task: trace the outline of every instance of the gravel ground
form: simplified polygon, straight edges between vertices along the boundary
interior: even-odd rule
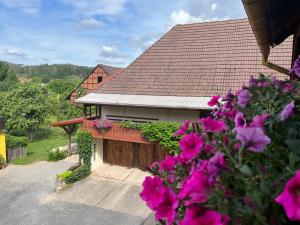
[[[128,213],[123,213],[121,205],[116,211],[112,205],[113,199],[105,204],[106,194],[102,204],[100,204],[95,193],[99,193],[99,198],[104,195],[104,191],[108,191],[108,193],[113,193],[117,188],[122,190],[122,184],[103,180],[92,176],[76,184],[70,189],[57,194],[54,190],[55,178],[55,174],[62,172],[71,166],[74,163],[66,160],[57,162],[38,162],[30,165],[22,166],[10,165],[5,169],[0,171],[0,224],[11,225],[97,225],[141,225],[147,216],[147,211],[141,210],[136,214],[130,212],[135,210],[128,210],[132,205],[141,208],[139,204],[138,200],[127,198],[133,194],[135,195],[139,191],[136,186],[128,184],[124,184],[127,192],[117,198],[122,199],[133,202],[124,202],[121,204],[127,204],[127,209]]]

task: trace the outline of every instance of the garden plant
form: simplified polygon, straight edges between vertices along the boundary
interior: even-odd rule
[[[186,121],[175,134],[183,137],[179,142],[181,154],[170,155],[160,162],[153,163],[148,169],[154,174],[145,178],[140,196],[153,211],[158,224],[179,225],[224,225],[228,224],[237,225],[263,225],[300,224],[300,105],[300,82],[287,80],[281,82],[274,77],[266,77],[262,75],[258,79],[251,78],[248,84],[235,93],[229,91],[225,97],[214,96],[209,102],[209,106],[216,107],[208,118],[202,118],[195,122]],[[300,78],[300,57],[291,70]]]

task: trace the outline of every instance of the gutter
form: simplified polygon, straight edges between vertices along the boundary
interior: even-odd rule
[[[265,5],[265,1],[263,0],[242,0],[243,4],[251,25],[252,29],[257,41],[260,50],[262,55],[262,65],[263,65],[278,72],[282,73],[289,76],[289,70],[285,68],[275,64],[268,61],[268,58],[270,54],[270,43],[271,41],[269,29],[266,12]]]

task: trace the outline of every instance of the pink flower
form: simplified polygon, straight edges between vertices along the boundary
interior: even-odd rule
[[[197,156],[204,144],[204,139],[196,133],[191,133],[187,135],[179,141],[179,145],[182,150],[182,156],[187,159],[192,159]]]
[[[164,219],[167,221],[167,225],[171,225],[173,224],[176,217],[176,210],[179,205],[179,202],[175,193],[169,188],[167,188],[164,193],[164,197],[162,202],[154,209],[155,213],[155,219],[158,220]]]
[[[236,129],[237,133],[236,136],[237,140],[239,140],[243,146],[251,151],[257,152],[261,152],[264,150],[265,146],[271,143],[271,139],[267,136],[265,135],[263,130],[259,127],[241,127]]]
[[[241,146],[241,144],[239,143],[235,143],[233,148],[234,148],[235,151],[239,151]]]
[[[225,168],[225,155],[221,152],[217,152],[215,155],[208,160],[207,169],[208,176],[210,176],[214,177],[219,174],[220,171]]]
[[[257,86],[258,80],[256,79],[252,76],[251,75],[249,82],[248,80],[248,85],[249,87],[256,86]]]
[[[174,171],[175,169],[175,165],[177,164],[177,160],[176,157],[171,156],[167,155],[169,156],[166,156],[164,160],[161,161],[159,167],[160,171]]]
[[[180,130],[176,131],[174,135],[177,136],[179,136],[184,135],[189,127],[190,122],[189,120],[185,120],[183,123],[183,125],[178,129]]]
[[[186,179],[183,184],[183,186],[179,195],[180,199],[184,200],[184,204],[188,206],[194,203],[202,203],[206,202],[211,192],[211,187],[207,177],[205,176],[203,171],[199,170],[197,170],[193,172],[191,176]]]
[[[184,219],[182,220],[180,225],[226,225],[230,219],[226,216],[224,216],[215,211],[211,210],[206,210],[203,208],[199,207],[195,205],[191,205],[187,210]]]
[[[287,120],[288,118],[294,114],[294,110],[295,106],[293,101],[291,102],[285,106],[281,113],[280,114],[280,120],[283,121]]]
[[[246,125],[246,119],[245,121],[243,113],[240,112],[236,114],[235,118],[234,122],[235,120],[235,128],[241,127],[245,127]]]
[[[204,146],[204,150],[207,152],[211,152],[212,153],[216,152],[216,150],[211,144],[207,144]]]
[[[222,120],[216,120],[209,117],[205,118],[203,118],[199,120],[200,124],[201,124],[206,132],[212,132],[219,133],[223,131],[226,131],[228,128],[224,121]]]
[[[283,91],[286,92],[290,92],[291,91],[293,87],[291,83],[286,83],[284,86]]]
[[[252,97],[252,95],[250,91],[245,89],[243,89],[237,92],[239,93],[237,93],[238,99],[237,104],[241,106],[243,108],[251,101]]]
[[[288,218],[295,221],[300,221],[300,171],[297,171],[295,176],[288,181],[285,187],[283,192],[275,199],[276,202],[284,207],[286,213]]]
[[[149,208],[154,209],[163,201],[164,201],[164,197],[166,190],[166,188],[164,187],[162,182],[159,177],[155,176],[153,177],[147,176],[144,181],[143,184],[143,190],[140,194],[140,196],[146,203]]]
[[[220,96],[213,96],[209,102],[208,101],[208,106],[214,107],[213,106],[217,105],[220,98]]]
[[[265,114],[260,115],[256,115],[253,119],[250,125],[252,127],[259,127],[264,128],[264,124],[265,120],[271,115],[265,113]]]
[[[267,81],[260,81],[257,86],[260,87],[266,87],[270,86],[270,83]]]

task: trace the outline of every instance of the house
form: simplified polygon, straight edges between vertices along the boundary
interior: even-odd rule
[[[87,93],[92,90],[94,90],[98,88],[103,84],[113,77],[119,75],[123,70],[123,68],[119,68],[101,64],[99,64],[94,68],[88,76],[84,79],[82,81],[67,97],[67,99],[72,101],[72,102],[78,97]]]
[[[84,114],[83,127],[92,133],[95,141],[95,153],[93,157],[93,167],[105,162],[130,167],[137,167],[143,169],[152,162],[161,159],[165,154],[164,150],[155,144],[147,142],[137,130],[127,131],[117,123],[124,120],[130,120],[138,122],[169,121],[181,122],[186,119],[193,120],[207,115],[209,109],[207,103],[212,95],[225,95],[228,89],[235,91],[249,79],[250,75],[256,75],[260,73],[275,75],[281,79],[288,78],[285,74],[274,74],[274,71],[261,65],[261,55],[254,36],[248,19],[232,20],[178,25],[173,28],[134,61],[123,71],[121,76],[117,76],[74,102],[84,105]],[[269,61],[286,68],[290,68],[291,60],[292,39],[287,39],[284,43],[277,47],[269,57]],[[114,122],[112,128],[106,132],[100,132],[93,127],[92,120],[97,118],[109,119]]]

